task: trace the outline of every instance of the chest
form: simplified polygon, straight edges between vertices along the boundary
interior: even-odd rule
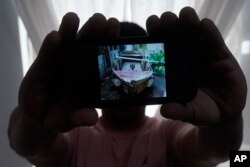
[[[87,138],[83,139],[79,139],[77,159],[77,166],[86,167],[96,167],[94,166],[103,167],[107,167],[105,166],[114,167],[151,167],[158,167],[165,166],[166,154],[166,142],[164,138],[161,134],[154,132],[149,132],[128,136],[114,136],[103,133],[93,134],[90,133]]]

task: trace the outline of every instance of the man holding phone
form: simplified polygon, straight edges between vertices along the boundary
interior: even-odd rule
[[[122,36],[137,36],[146,35],[143,29],[132,24],[123,25],[113,18],[106,20],[102,14],[96,14],[88,20],[78,33],[79,18],[74,14],[70,13],[64,16],[59,31],[53,31],[45,38],[37,58],[23,80],[19,93],[19,106],[13,111],[10,121],[8,132],[11,146],[17,153],[26,158],[38,167],[49,166],[150,166],[214,166],[228,159],[230,150],[236,150],[240,147],[242,138],[242,111],[245,105],[247,90],[245,77],[239,65],[225,44],[217,28],[211,20],[207,19],[200,21],[195,11],[188,7],[181,10],[179,17],[170,12],[165,12],[159,19],[156,15],[149,17],[147,21],[148,36],[163,36],[167,38],[174,38],[178,35],[176,29],[182,29],[188,35],[202,43],[204,54],[196,58],[198,62],[198,92],[195,98],[185,104],[173,103],[162,104],[161,115],[166,118],[160,121],[153,118],[146,118],[145,113],[145,106],[102,109],[102,116],[99,120],[95,109],[79,109],[68,102],[67,94],[64,93],[62,84],[64,77],[61,73],[67,64],[64,53],[72,50],[75,40],[86,40],[113,39]]]

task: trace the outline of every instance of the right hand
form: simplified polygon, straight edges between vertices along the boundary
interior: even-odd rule
[[[75,41],[92,39],[113,38],[118,37],[119,31],[119,23],[116,19],[112,18],[108,20],[101,14],[94,14],[84,25],[78,33],[79,19],[77,15],[73,13],[67,13],[64,17],[60,26],[59,31],[53,31],[46,36],[40,49],[38,56],[28,71],[22,82],[19,92],[19,108],[23,116],[30,120],[32,122],[40,127],[52,130],[58,132],[66,132],[78,126],[89,126],[95,124],[98,118],[97,112],[92,108],[86,109],[80,109],[73,106],[66,100],[68,99],[67,95],[64,91],[63,83],[67,77],[63,73],[63,72],[67,66],[67,62],[65,58],[67,52],[73,50],[72,46]]]

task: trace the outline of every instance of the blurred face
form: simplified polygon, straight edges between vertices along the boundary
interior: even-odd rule
[[[145,118],[145,106],[137,106],[135,107],[128,107],[104,109],[102,111],[102,120],[105,124],[107,126],[114,129],[126,130],[135,128],[141,125]],[[139,36],[146,36],[147,34],[145,30],[139,26],[133,23],[124,23],[124,22],[120,24],[120,37]]]

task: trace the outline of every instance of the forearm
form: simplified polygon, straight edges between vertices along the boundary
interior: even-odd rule
[[[41,127],[32,122],[23,115],[17,108],[12,114],[10,119],[8,133],[10,144],[13,149],[19,154],[34,163],[38,162],[43,163],[50,160],[49,159],[49,155],[56,150],[56,152],[62,151],[62,153],[61,154],[66,152],[66,140],[64,140],[63,135],[57,133]],[[62,146],[63,145],[59,150],[58,144]],[[53,157],[54,160],[57,157]]]
[[[242,141],[242,137],[243,125],[242,116],[228,122],[218,123],[213,126],[205,127],[197,127],[192,125],[188,126],[178,133],[181,135],[177,143],[178,146],[181,151],[180,155],[187,155],[183,157],[188,161],[192,158],[196,164],[205,166],[206,165],[215,165],[228,159],[230,150],[235,150],[239,149]]]
[[[237,117],[232,120],[226,122],[222,122],[210,127],[204,127],[198,128],[197,135],[199,142],[199,146],[203,149],[207,151],[203,151],[204,155],[204,156],[209,157],[213,160],[226,160],[229,158],[229,154],[230,150],[238,150],[242,142],[243,134],[243,121],[242,116]],[[199,151],[202,152],[202,150]]]

